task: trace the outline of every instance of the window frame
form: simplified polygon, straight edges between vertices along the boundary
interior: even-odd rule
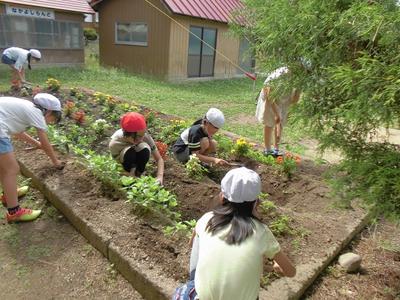
[[[144,22],[126,22],[116,21],[115,23],[114,30],[115,28],[114,33],[115,34],[114,43],[117,45],[127,45],[144,47],[148,47],[149,41],[148,43],[149,29],[148,23]],[[118,24],[139,25],[145,25],[147,29],[146,34],[146,42],[123,41],[119,41],[118,38]]]
[[[191,28],[200,28],[201,30],[200,52],[199,57],[200,55],[199,68],[199,72],[196,76],[190,75],[189,74],[189,70],[187,70],[187,77],[190,78],[201,78],[214,77],[215,75],[215,66],[216,54],[218,35],[218,28],[214,28],[210,27],[195,25],[189,25],[189,29],[188,52],[187,58],[188,62],[187,65],[189,65],[189,54],[190,42]],[[213,53],[213,63],[212,74],[210,75],[202,75],[203,52],[203,46],[209,47],[204,43],[204,30],[206,29],[215,31],[215,37]]]

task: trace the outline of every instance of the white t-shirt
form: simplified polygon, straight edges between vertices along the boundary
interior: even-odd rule
[[[27,58],[29,51],[18,47],[11,47],[4,50],[3,53],[5,55],[11,59],[16,61],[14,65],[15,69],[17,69],[18,71],[22,71],[21,70],[26,62],[27,62]]]
[[[118,129],[111,137],[111,139],[109,143],[109,149],[111,153],[111,154],[114,158],[118,157],[121,162],[123,161],[123,155],[122,151],[128,147],[134,146],[133,145],[133,144],[126,141],[126,139],[124,138],[122,129]],[[153,152],[157,149],[154,141],[152,137],[146,132],[143,139],[143,142],[149,145],[151,153],[152,152]]]
[[[279,244],[267,226],[255,220],[253,220],[256,227],[253,235],[249,237],[239,245],[229,245],[220,238],[229,230],[228,226],[213,236],[205,230],[207,223],[213,215],[213,212],[208,212],[199,219],[196,226],[196,230],[199,240],[199,256],[196,269],[195,282],[195,288],[198,295],[199,299],[214,300],[256,300],[258,296],[260,287],[260,279],[262,272],[263,254],[269,258],[273,258],[280,250]]]
[[[35,107],[35,105],[30,101],[13,97],[0,97],[0,137],[6,137],[10,138],[11,135],[23,132],[30,127],[34,127],[38,129],[47,130],[47,127],[45,119],[41,110]]]

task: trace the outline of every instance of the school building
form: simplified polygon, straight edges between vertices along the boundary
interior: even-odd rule
[[[234,11],[244,6],[239,0],[199,0],[195,1],[179,0],[91,0],[91,5],[99,14],[99,47],[101,64],[125,69],[135,73],[147,74],[170,81],[178,81],[209,78],[228,78],[243,76],[243,70],[250,71],[254,68],[254,62],[248,53],[249,45],[247,41],[238,39],[229,32],[229,23],[233,18]]]
[[[0,0],[0,50],[1,52],[6,48],[14,46],[28,49],[31,48],[39,49],[42,53],[42,58],[40,66],[47,65],[80,65],[84,64],[84,48],[83,27],[85,14],[94,14],[93,10],[86,0]]]

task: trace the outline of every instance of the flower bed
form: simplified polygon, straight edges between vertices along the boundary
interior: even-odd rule
[[[91,174],[86,170],[83,183],[80,175],[73,186],[77,193],[87,194],[88,186],[96,185],[102,192],[114,199],[122,199],[130,203],[118,203],[119,209],[129,211],[133,208],[132,219],[142,218],[140,228],[128,227],[142,243],[135,244],[138,249],[147,253],[146,259],[154,264],[161,264],[164,273],[178,280],[184,280],[186,276],[189,250],[186,244],[186,235],[194,225],[194,221],[216,204],[220,179],[231,168],[225,167],[212,167],[209,172],[195,178],[190,178],[185,167],[172,159],[165,146],[173,143],[183,129],[191,123],[159,113],[138,105],[124,102],[111,96],[100,93],[87,93],[77,89],[53,91],[63,103],[65,118],[59,126],[50,128],[49,135],[51,139],[66,156],[69,161],[79,161]],[[263,200],[259,210],[260,218],[267,223],[277,236],[283,248],[297,265],[307,263],[311,258],[318,259],[326,255],[325,250],[329,245],[338,241],[346,230],[346,223],[360,215],[360,211],[340,211],[333,208],[334,200],[329,197],[329,189],[321,178],[326,166],[315,166],[312,162],[306,161],[300,163],[299,157],[291,156],[276,160],[253,149],[251,144],[242,139],[234,141],[220,134],[216,137],[220,146],[218,155],[230,161],[245,164],[255,169],[261,175],[263,186]],[[128,111],[138,111],[146,116],[150,134],[158,141],[158,146],[166,159],[164,188],[159,187],[151,177],[135,179],[123,176],[121,167],[110,156],[107,149],[108,139],[118,127],[119,116]],[[266,271],[263,281],[264,286],[268,285],[275,277]],[[111,205],[96,200],[96,209],[102,209]],[[155,174],[155,165],[150,163],[148,174]],[[68,176],[77,176],[75,167]]]

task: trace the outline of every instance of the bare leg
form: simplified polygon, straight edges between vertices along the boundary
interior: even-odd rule
[[[275,132],[275,142],[274,146],[278,151],[279,147],[279,146],[281,139],[283,127],[281,123],[277,124],[276,123],[274,134]]]
[[[272,127],[264,126],[264,142],[265,150],[270,151],[271,149],[272,132],[274,128],[275,127]]]
[[[17,186],[17,175],[19,172],[19,166],[17,162],[15,157],[14,152],[9,152],[11,153],[0,154],[0,181],[4,191],[4,195],[7,203],[7,207],[10,208],[16,207],[18,205]]]

